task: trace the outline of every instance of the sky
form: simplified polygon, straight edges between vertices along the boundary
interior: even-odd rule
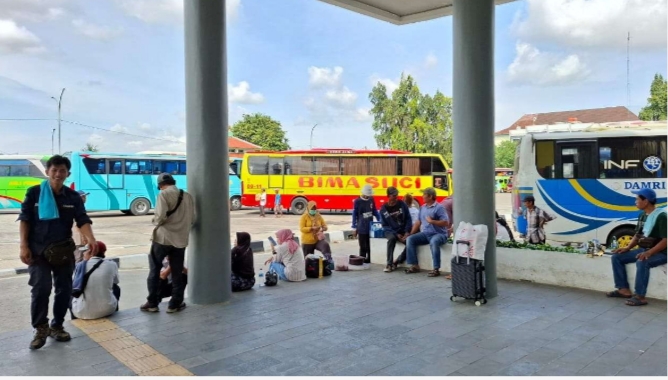
[[[63,87],[62,115],[62,151],[80,150],[88,142],[107,152],[185,151],[185,112],[183,0],[2,0],[0,19],[0,154],[49,154],[52,150],[52,132],[57,126],[57,99]],[[243,114],[261,112],[281,122],[292,148],[309,148],[311,127],[317,124],[313,137],[313,147],[376,148],[367,95],[378,81],[393,90],[403,73],[412,75],[423,93],[441,92],[452,97],[452,16],[400,27],[314,0],[227,0],[229,125],[239,120]],[[626,105],[636,114],[647,102],[650,84],[655,72],[667,76],[667,0],[523,0],[495,7],[495,130],[507,128],[524,114]],[[627,100],[627,35],[630,31],[630,96]]]

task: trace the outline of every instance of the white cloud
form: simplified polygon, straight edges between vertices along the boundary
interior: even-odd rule
[[[308,68],[309,82],[310,85],[315,88],[328,87],[339,87],[341,83],[341,77],[343,72],[343,68],[339,66],[332,68],[327,68],[325,67],[321,68],[312,66]]]
[[[264,102],[264,96],[260,93],[254,93],[250,91],[250,87],[249,83],[245,81],[241,81],[237,86],[232,85],[228,85],[228,95],[230,103],[251,104],[259,104]]]
[[[438,63],[438,59],[434,53],[429,53],[425,59],[425,63],[424,64],[427,69],[430,69],[436,67]]]
[[[12,20],[0,20],[0,52],[9,53],[36,53],[44,50],[38,37],[24,27],[18,25]]]
[[[542,52],[532,45],[518,41],[516,45],[516,56],[513,62],[508,66],[508,79],[511,83],[522,84],[547,85],[559,85],[572,83],[580,81],[585,78],[591,73],[586,63],[583,62],[578,55],[572,54],[565,57],[555,54]]]
[[[127,133],[128,131],[129,130],[125,127],[119,124],[116,124],[110,128],[111,131],[116,132]]]
[[[161,24],[182,25],[183,21],[184,4],[183,0],[117,0],[118,4],[125,13],[142,21],[151,24]],[[226,3],[226,14],[228,22],[237,19],[241,6],[241,0],[228,0]]]
[[[370,82],[372,86],[374,86],[378,83],[379,83],[383,84],[386,88],[389,97],[399,86],[399,79],[395,80],[394,80],[387,78],[382,78],[376,74],[375,74],[370,77]]]
[[[141,148],[144,144],[144,142],[140,140],[135,140],[137,141],[131,141],[127,142],[127,145],[131,147]]]
[[[73,26],[82,34],[90,38],[98,40],[109,40],[115,38],[119,36],[123,33],[123,29],[120,27],[113,28],[104,26],[100,26],[92,24],[80,19],[77,19],[72,21]]]
[[[340,89],[336,89],[328,90],[325,94],[325,98],[332,106],[336,106],[344,108],[348,108],[354,106],[357,100],[357,94],[350,90],[345,86]]]
[[[355,111],[354,118],[356,121],[363,122],[367,122],[373,120],[373,118],[369,113],[370,109],[368,108],[360,107]]]
[[[152,128],[151,124],[147,123],[142,123],[139,125],[139,129],[142,131],[151,131],[152,129]]]
[[[621,50],[626,48],[627,31],[631,33],[631,48],[666,48],[667,22],[667,0],[527,0],[528,11],[517,15],[512,28],[519,38],[526,41],[552,43],[562,46],[611,49]]]
[[[69,8],[72,3],[72,0],[3,0],[0,9],[0,18],[6,18],[25,21],[35,22],[39,22],[56,19],[61,17],[67,12],[65,8]]]
[[[87,142],[94,145],[98,145],[98,146],[104,142],[106,140],[101,135],[94,133],[90,135]]]

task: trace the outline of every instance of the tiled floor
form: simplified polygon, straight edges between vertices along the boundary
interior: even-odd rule
[[[144,314],[136,310],[123,311],[109,318],[121,328],[196,375],[577,375],[666,375],[666,301],[651,301],[650,305],[637,308],[625,306],[619,299],[608,299],[596,292],[512,282],[499,282],[499,296],[480,308],[467,301],[450,302],[450,282],[442,278],[427,278],[425,274],[384,273],[379,265],[368,271],[335,273],[332,277],[300,283],[282,283],[273,288],[265,287],[234,295],[232,302],[224,305],[190,306],[180,314]],[[70,325],[74,338],[70,343],[49,342],[43,349],[31,353],[27,348],[32,333],[26,330],[0,335],[0,372],[4,375],[129,375],[134,373],[91,339]]]

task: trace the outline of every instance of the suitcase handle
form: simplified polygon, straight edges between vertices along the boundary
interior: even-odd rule
[[[457,239],[456,244],[465,244],[469,246],[470,248],[470,242],[468,241],[462,240],[458,240]]]

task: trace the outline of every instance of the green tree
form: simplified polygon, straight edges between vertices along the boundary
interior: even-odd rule
[[[657,73],[652,82],[650,89],[650,95],[647,106],[641,109],[639,116],[640,119],[649,121],[666,120],[667,118],[668,83],[663,77],[663,76]]]
[[[441,153],[447,162],[452,166],[452,98],[446,96],[439,91],[432,96],[428,94],[423,95],[412,76],[402,75],[399,87],[388,97],[386,86],[379,82],[372,89],[369,95],[369,99],[373,106],[369,113],[375,118],[371,126],[375,132],[375,139],[379,148],[404,150],[417,153]]]
[[[98,146],[91,143],[86,143],[86,145],[80,150],[83,152],[97,152],[99,151],[99,147]]]
[[[277,151],[290,149],[286,135],[279,122],[266,115],[259,113],[249,115],[245,113],[241,119],[233,125],[231,131],[233,136],[247,141],[259,146],[267,150],[275,150]]]
[[[514,165],[514,160],[517,144],[510,140],[505,140],[495,147],[495,163],[496,167],[501,168],[512,168]]]

